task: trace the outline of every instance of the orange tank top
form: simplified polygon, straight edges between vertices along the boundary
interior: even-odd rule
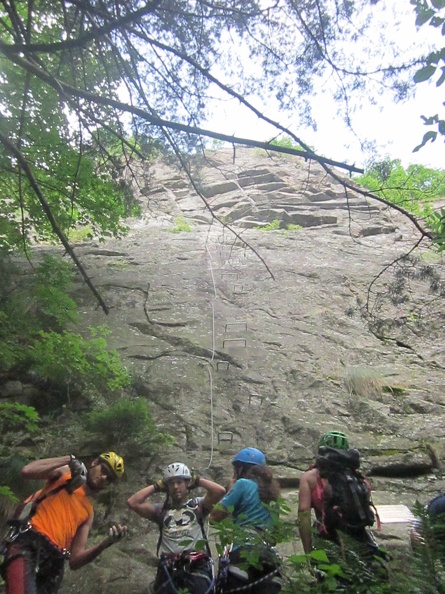
[[[89,499],[86,495],[83,487],[80,487],[71,494],[63,489],[53,495],[50,495],[38,504],[36,513],[31,520],[31,524],[35,530],[47,537],[57,548],[70,550],[73,539],[80,525],[86,522],[93,515],[93,508]],[[56,481],[51,483],[47,483],[42,490],[36,493],[33,498],[49,493],[54,489],[65,482],[71,477],[69,472]]]

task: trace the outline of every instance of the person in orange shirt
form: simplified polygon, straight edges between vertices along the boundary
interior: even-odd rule
[[[46,481],[44,487],[26,500],[16,518],[10,522],[11,529],[5,539],[5,556],[2,568],[2,575],[6,584],[6,594],[55,594],[59,589],[63,576],[65,559],[69,560],[70,569],[76,570],[94,560],[104,550],[125,536],[127,532],[126,526],[117,525],[110,528],[107,538],[87,549],[87,540],[93,521],[93,509],[91,497],[105,488],[112,482],[120,478],[124,471],[124,460],[112,451],[100,454],[91,464],[89,470],[74,455],[36,460],[23,467],[22,475],[25,479]]]

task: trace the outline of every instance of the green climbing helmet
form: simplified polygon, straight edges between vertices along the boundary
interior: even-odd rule
[[[345,434],[341,432],[337,431],[330,431],[323,436],[320,441],[319,447],[326,446],[337,449],[349,449],[349,445],[348,440]]]

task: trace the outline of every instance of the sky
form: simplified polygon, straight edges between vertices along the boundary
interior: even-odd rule
[[[378,160],[387,156],[393,159],[400,159],[405,167],[411,164],[420,164],[437,169],[445,169],[445,137],[438,137],[434,143],[430,142],[414,154],[413,149],[421,143],[423,136],[430,128],[424,125],[421,115],[429,116],[439,113],[445,114],[445,108],[441,103],[438,91],[433,84],[423,83],[416,90],[416,96],[404,102],[396,103],[390,99],[383,101],[380,106],[363,106],[362,110],[353,117],[354,133],[346,127],[336,112],[336,107],[333,101],[321,98],[312,107],[317,126],[317,132],[309,128],[291,126],[286,117],[277,112],[271,116],[282,124],[287,126],[319,154],[333,159],[362,167],[372,158]],[[257,117],[238,106],[235,100],[219,108],[217,114],[205,127],[237,136],[262,141],[269,140],[277,135],[277,130],[264,122],[259,121]],[[363,150],[358,139],[376,142],[375,149],[368,152]],[[270,115],[270,111],[264,105],[264,112]]]
[[[421,116],[431,116],[438,113],[445,118],[445,85],[436,88],[435,82],[428,81],[415,85],[413,97],[397,104],[391,95],[382,96],[379,105],[370,105],[364,96],[352,119],[353,132],[347,128],[336,111],[337,107],[329,92],[325,91],[311,100],[312,110],[318,131],[293,123],[288,114],[281,113],[272,103],[265,105],[258,98],[250,100],[261,111],[287,127],[318,153],[332,159],[363,167],[371,159],[378,160],[387,157],[400,159],[405,167],[411,164],[420,164],[437,169],[445,169],[445,138],[439,136],[434,143],[430,142],[416,153],[411,152],[420,144],[425,133],[429,130],[438,129],[425,126]],[[263,141],[271,139],[277,135],[277,130],[249,113],[234,99],[218,105],[205,127],[228,134]],[[445,46],[445,40],[437,29],[427,26],[416,30],[413,9],[406,0],[386,0],[385,12],[391,4],[392,10],[406,8],[396,33],[398,42],[405,52],[413,51],[418,53],[432,43],[435,48]],[[361,141],[373,142],[375,148],[369,152],[362,150]],[[387,23],[387,13],[382,11],[381,23]]]

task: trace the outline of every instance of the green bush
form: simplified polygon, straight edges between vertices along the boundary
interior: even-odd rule
[[[0,486],[0,502],[5,499],[9,502],[13,503],[17,503],[19,501],[18,499],[11,490],[8,486]]]
[[[19,344],[18,345],[17,337],[14,333],[14,326],[6,312],[0,310],[0,369],[5,370],[12,369],[21,358],[22,351]]]
[[[161,446],[172,443],[172,437],[159,432],[153,420],[146,400],[139,398],[135,400],[128,400],[120,399],[115,403],[106,407],[100,407],[87,414],[85,418],[85,428],[96,437],[103,447],[110,448],[110,444],[115,445],[116,449],[124,449],[134,454],[152,452]]]
[[[300,225],[293,224],[289,224],[285,226],[281,224],[281,220],[275,219],[270,223],[263,226],[258,226],[254,228],[261,231],[268,231],[283,230],[286,236],[288,231],[302,230],[300,229],[304,228]]]
[[[38,413],[33,407],[18,403],[0,403],[0,433],[4,434],[8,431],[16,431],[23,430],[34,434],[39,428],[38,423],[40,419]]]
[[[257,226],[256,229],[263,231],[271,231],[280,230],[280,222],[278,219],[274,219],[272,222],[266,225],[262,226]]]
[[[191,224],[187,221],[186,222],[185,218],[182,216],[175,218],[175,225],[173,228],[169,228],[168,231],[173,233],[188,232],[188,233],[192,232],[192,228]]]
[[[66,386],[72,383],[77,389],[98,390],[105,389],[113,391],[123,388],[131,383],[128,371],[123,365],[116,350],[107,350],[107,343],[104,337],[107,333],[105,328],[90,328],[92,338],[86,339],[77,333],[65,331],[61,333],[41,331],[31,350],[33,370],[43,379],[51,383]]]
[[[69,324],[77,321],[77,308],[75,302],[66,294],[72,279],[72,267],[58,259],[46,255],[42,262],[35,267],[34,273],[24,276],[17,271],[7,258],[0,258],[0,270],[3,282],[0,286],[0,369],[6,371],[18,368],[26,370],[29,364],[28,359],[28,350],[38,337],[41,330],[61,331]]]

